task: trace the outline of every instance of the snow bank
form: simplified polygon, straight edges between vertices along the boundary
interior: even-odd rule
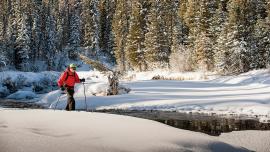
[[[37,96],[34,92],[30,91],[18,91],[6,97],[8,99],[14,99],[18,100],[25,99],[32,99],[37,97]]]
[[[250,150],[258,152],[269,152],[270,150],[270,131],[252,131],[248,130],[250,131],[240,131],[228,133],[223,133],[218,137],[217,138],[221,141],[234,145],[238,145],[242,147],[244,147]]]
[[[123,151],[146,152],[166,151],[175,152],[183,151],[220,152],[240,152],[249,151],[244,148],[230,145],[205,134],[173,128],[157,122],[125,116],[121,116],[109,114],[78,112],[53,111],[49,110],[0,110],[0,142],[1,152],[17,151],[38,152],[49,152],[59,151],[72,152],[76,151],[81,152],[89,151],[100,152],[116,152]]]
[[[269,69],[266,69],[262,70],[257,70],[249,71],[249,72],[234,76],[222,76],[212,80],[212,82],[217,83],[234,84],[244,85],[249,84],[265,84],[270,85],[270,73]]]

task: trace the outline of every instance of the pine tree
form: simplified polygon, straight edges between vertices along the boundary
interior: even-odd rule
[[[7,62],[8,59],[7,59],[5,46],[4,41],[4,21],[3,23],[4,19],[3,16],[0,16],[0,69],[1,71],[3,67],[6,66]],[[0,7],[2,5],[1,3]]]
[[[270,22],[270,10],[269,6],[267,9],[267,3],[264,3],[264,6],[262,3],[263,8],[258,8],[258,9],[260,13],[258,13],[258,18],[254,31],[253,35],[254,37],[254,44],[252,50],[252,63],[251,67],[254,68],[258,69],[259,68],[265,68],[269,66],[270,62],[269,63],[270,59],[270,26],[269,28]],[[266,15],[266,16],[264,15],[265,13]],[[268,12],[268,17],[267,15]]]
[[[113,22],[112,27],[113,25],[114,43],[114,52],[118,68],[121,72],[125,72],[127,67],[126,62],[126,54],[125,49],[127,42],[127,37],[129,30],[129,20],[128,22],[130,15],[130,6],[129,6],[127,1],[125,0],[118,0],[116,6],[116,11],[113,18]]]
[[[170,51],[168,39],[168,35],[167,35],[164,22],[161,17],[161,12],[162,10],[160,1],[151,1],[152,7],[150,12],[148,15],[148,31],[145,36],[146,56],[146,60],[148,61],[148,65],[147,66],[153,69],[154,68],[168,68],[169,59]]]
[[[100,51],[99,45],[100,41],[100,14],[98,6],[99,5],[99,1],[97,0],[84,0],[83,3],[83,11],[82,13],[84,21],[84,46],[87,47],[86,54],[89,56],[95,56],[97,57]]]
[[[15,65],[16,60],[15,59],[15,53],[16,41],[18,34],[18,23],[19,19],[18,11],[15,10],[19,10],[19,3],[18,5],[17,1],[9,1],[8,4],[8,19],[7,34],[7,38],[6,40],[7,44],[7,48],[10,50],[7,53],[8,57],[9,55],[10,63],[11,65]]]
[[[79,47],[81,43],[81,16],[80,18],[81,10],[81,4],[80,0],[79,0],[75,2],[73,13],[71,17],[71,22],[70,27],[71,31],[70,38],[70,45],[72,49],[69,52],[69,58],[74,59],[76,59],[77,55],[78,50],[79,52]]]
[[[99,30],[100,37],[99,35],[100,41],[100,49],[104,56],[108,56],[106,57],[110,60],[114,60],[113,54],[114,55],[113,47],[115,46],[114,42],[113,27],[113,18],[115,17],[115,13],[114,12],[118,9],[115,9],[117,3],[118,7],[123,3],[123,2],[119,1],[109,0],[101,0],[100,11],[100,32]],[[124,11],[130,14],[130,12],[128,9],[130,8],[129,3],[131,2],[124,2],[126,4],[122,4],[128,7],[121,10],[117,10],[120,11]]]
[[[38,59],[39,58],[39,54],[41,50],[40,48],[43,35],[41,28],[41,18],[40,14],[42,13],[41,9],[42,1],[40,0],[35,0],[34,2],[33,19],[33,46],[32,50],[31,58],[34,64]]]
[[[47,70],[53,70],[56,65],[54,64],[54,60],[55,56],[57,53],[57,38],[56,25],[56,21],[54,16],[53,16],[51,12],[47,19],[46,29],[47,33],[47,48],[46,57],[48,66]]]
[[[210,25],[212,17],[211,15],[210,8],[211,8],[210,1],[208,0],[204,0],[200,1],[200,10],[198,13],[198,18],[199,20],[197,21],[198,27],[198,35],[195,39],[194,47],[195,51],[195,57],[197,65],[200,68],[198,69],[208,70],[208,71],[213,69],[214,58],[213,57],[213,44],[211,38]]]
[[[209,71],[213,69],[214,61],[213,44],[211,40],[204,31],[203,33],[202,31],[198,37],[195,42],[196,58],[197,67],[201,70]]]
[[[199,32],[198,23],[198,13],[199,9],[198,7],[200,6],[198,1],[194,0],[188,0],[186,4],[185,3],[186,10],[184,16],[184,21],[187,26],[188,26],[189,30],[189,43],[191,47],[192,47],[195,40]]]
[[[251,53],[250,51],[252,46],[250,45],[252,41],[251,33],[254,26],[254,18],[252,9],[254,9],[254,4],[250,1],[240,0],[242,1],[231,0],[228,4],[228,10],[229,12],[228,17],[228,21],[226,25],[223,30],[221,37],[223,41],[220,42],[220,46],[215,47],[217,48],[216,53],[221,55],[224,61],[218,59],[216,54],[216,62],[221,63],[223,73],[228,74],[245,72],[249,70],[251,66]],[[251,13],[248,11],[252,11]]]
[[[129,33],[127,37],[128,38],[126,50],[127,50],[127,57],[128,62],[133,69],[139,69],[139,71],[145,70],[146,69],[146,65],[144,57],[144,48],[145,48],[143,43],[145,38],[144,35],[144,28],[145,28],[143,24],[144,17],[142,13],[141,13],[143,10],[143,5],[140,1],[136,0],[137,1],[133,1],[132,8],[132,12],[129,30]]]
[[[227,19],[228,14],[226,8],[227,10],[227,2],[225,1],[219,1],[218,6],[218,7],[215,11],[213,15],[213,19],[211,20],[210,27],[210,35],[213,36],[213,40],[215,43],[222,30],[225,25],[225,23]]]
[[[18,36],[16,40],[15,58],[15,65],[17,69],[25,71],[29,71],[30,62],[29,61],[29,57],[31,41],[30,36],[31,38],[31,30],[30,26],[28,22],[28,18],[29,19],[27,14],[23,14],[20,22],[21,28],[20,26],[18,33],[19,31]]]

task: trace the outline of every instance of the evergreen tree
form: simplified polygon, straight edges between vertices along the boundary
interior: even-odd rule
[[[85,53],[89,56],[95,56],[97,57],[100,51],[99,45],[100,41],[100,14],[98,6],[99,5],[99,1],[97,0],[84,0],[83,2],[83,6],[84,8],[82,13],[84,21],[84,46],[88,48],[86,50],[87,52]]]
[[[53,16],[51,12],[47,19],[46,29],[47,33],[47,50],[46,57],[48,66],[47,70],[53,70],[56,65],[54,64],[54,60],[55,56],[57,53],[57,38],[56,25],[56,21],[54,16]]]
[[[77,0],[75,3],[74,8],[71,19],[70,30],[71,28],[70,39],[70,44],[72,49],[69,52],[69,58],[74,59],[78,56],[77,55],[76,53],[80,50],[79,49],[81,42],[81,16],[80,18],[81,10],[81,4],[80,0]]]
[[[200,10],[198,16],[198,31],[199,35],[195,38],[194,48],[195,50],[195,57],[197,65],[198,68],[199,66],[199,69],[210,70],[214,69],[213,68],[214,59],[213,56],[213,44],[211,38],[210,26],[211,20],[212,18],[210,9],[211,7],[211,1],[207,0],[204,0],[200,1]]]
[[[21,28],[20,26],[18,33],[19,31],[18,36],[16,40],[15,58],[15,67],[18,69],[25,71],[29,71],[30,62],[29,61],[29,57],[31,41],[31,30],[30,26],[28,22],[28,15],[24,14],[23,15],[20,22]]]
[[[99,35],[100,43],[100,49],[104,56],[108,56],[106,57],[110,60],[114,60],[114,56],[113,58],[114,53],[113,49],[114,45],[114,37],[112,29],[113,27],[113,20],[115,13],[114,13],[116,9],[115,8],[117,3],[118,7],[122,3],[124,3],[120,1],[108,0],[101,0],[100,11],[100,32],[99,30],[100,37]],[[127,6],[127,8],[118,11],[125,11],[129,13],[127,14],[130,14],[129,10],[124,10],[130,8],[130,6],[128,6],[130,2],[123,2],[126,4],[123,4]]]
[[[7,52],[8,57],[9,55],[10,63],[11,65],[15,65],[15,53],[16,41],[18,34],[18,11],[15,11],[19,9],[19,3],[18,5],[17,1],[9,1],[8,4],[8,18],[7,35],[7,40],[6,38],[7,47],[11,50]]]
[[[139,69],[139,71],[145,70],[146,69],[146,65],[144,57],[144,48],[145,48],[143,43],[145,38],[144,37],[144,28],[143,21],[145,16],[142,14],[143,8],[143,4],[138,0],[134,1],[133,0],[132,9],[131,20],[130,22],[129,33],[127,37],[128,38],[126,50],[127,50],[127,58],[129,64],[130,62],[130,66],[135,69]]]
[[[191,49],[193,46],[193,44],[199,32],[198,23],[198,13],[199,9],[198,7],[200,6],[199,1],[193,0],[188,0],[185,5],[186,9],[185,13],[183,17],[184,17],[184,21],[187,26],[188,26],[189,30],[189,42]]]
[[[116,6],[116,11],[113,18],[113,22],[112,26],[113,26],[114,43],[114,52],[117,64],[118,64],[118,67],[121,72],[125,72],[126,70],[127,65],[126,64],[126,55],[125,48],[127,44],[127,37],[129,30],[129,26],[130,8],[127,1],[125,0],[118,0]]]
[[[38,59],[39,58],[39,54],[41,50],[40,48],[43,35],[41,27],[41,18],[40,14],[42,13],[41,10],[42,1],[40,0],[34,0],[34,4],[33,17],[33,44],[31,58],[34,64]]]
[[[198,37],[195,42],[196,58],[197,67],[201,70],[209,71],[213,69],[214,61],[213,44],[211,40],[204,31],[203,33],[202,31]]]
[[[165,27],[164,20],[161,19],[161,12],[162,10],[160,1],[151,1],[152,7],[150,12],[148,15],[148,31],[145,36],[146,56],[146,60],[148,61],[148,65],[147,66],[153,69],[156,68],[168,68],[169,59],[170,51],[168,39],[168,35],[167,35]]]
[[[269,6],[267,9],[267,3],[264,3],[265,5],[260,4],[265,7],[261,8],[258,8],[260,13],[256,14],[258,15],[258,19],[255,27],[253,35],[254,37],[253,48],[251,49],[252,53],[252,63],[251,67],[254,68],[258,69],[259,68],[266,68],[270,63],[270,39],[270,26],[269,28],[270,22],[269,17],[268,17],[270,14],[270,10]],[[263,15],[263,14],[267,14],[268,12],[269,14],[268,16]]]

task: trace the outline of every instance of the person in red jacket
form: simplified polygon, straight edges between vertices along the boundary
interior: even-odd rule
[[[74,94],[74,87],[75,83],[85,82],[85,78],[81,79],[80,80],[76,72],[76,65],[74,64],[70,64],[68,68],[66,69],[64,73],[62,73],[58,81],[58,85],[63,92],[64,90],[67,94],[68,99],[67,100],[66,110],[70,111],[71,110],[75,110],[75,100],[73,96]]]

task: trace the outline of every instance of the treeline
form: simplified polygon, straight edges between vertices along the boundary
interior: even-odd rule
[[[222,74],[236,74],[253,69],[266,68],[270,63],[270,2],[265,0],[162,0],[0,0],[0,61],[19,70],[28,71],[40,71],[40,65],[47,70],[59,70],[67,59],[76,59],[79,52],[98,60],[104,60],[104,57],[112,63],[116,62],[119,71],[134,70],[144,71],[156,68],[163,68],[181,71],[203,70],[220,72]]]

